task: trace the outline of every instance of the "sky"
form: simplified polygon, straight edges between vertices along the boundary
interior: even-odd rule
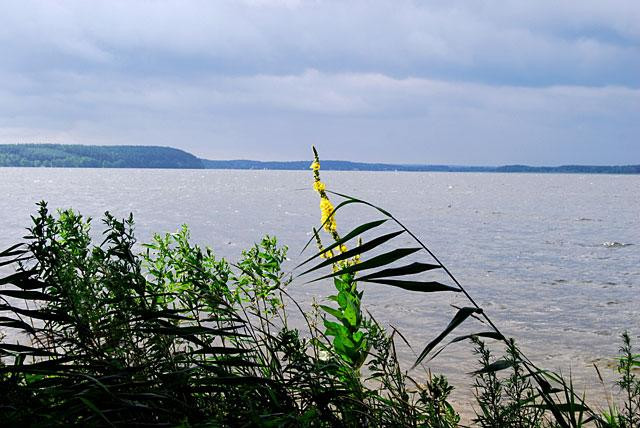
[[[174,146],[208,159],[307,160],[313,143],[323,158],[370,162],[476,165],[640,164],[640,0],[433,1],[209,0],[106,1],[0,0],[0,143],[140,144]]]

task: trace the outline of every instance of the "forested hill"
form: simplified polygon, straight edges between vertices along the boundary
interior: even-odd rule
[[[175,148],[152,146],[107,146],[52,144],[6,144],[0,146],[0,166],[23,167],[77,167],[100,168],[179,168],[202,169],[203,165],[202,161],[190,153]]]
[[[393,171],[416,172],[493,172],[516,173],[573,173],[596,174],[640,174],[640,165],[603,166],[591,165],[536,166],[518,165],[494,166],[468,166],[446,165],[365,163],[334,160],[322,160],[321,164],[323,170],[347,171]],[[240,160],[210,160],[202,159],[203,164],[206,169],[249,169],[288,170],[308,170],[311,161],[266,161]]]

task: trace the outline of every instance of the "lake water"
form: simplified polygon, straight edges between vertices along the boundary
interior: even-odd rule
[[[603,368],[617,352],[620,332],[627,328],[640,346],[640,176],[443,173],[323,172],[323,178],[331,189],[367,199],[391,211],[433,250],[503,331],[517,339],[530,358],[547,368],[571,371],[577,384],[589,389],[597,387],[592,363],[597,360]],[[290,267],[300,259],[299,252],[319,218],[317,195],[310,190],[311,172],[299,171],[136,170],[118,169],[26,169],[0,168],[0,247],[5,248],[23,236],[37,200],[47,200],[52,208],[72,208],[97,219],[106,209],[121,217],[133,211],[140,240],[147,241],[154,232],[175,231],[183,222],[190,225],[195,242],[211,246],[219,255],[234,259],[247,247],[268,232],[290,247]],[[467,305],[461,293],[416,293],[380,286],[367,286],[364,304],[380,322],[396,326],[419,350],[447,324],[454,311],[449,305]],[[443,372],[461,389],[471,381],[464,373],[473,370],[473,357],[467,345],[455,345],[430,364],[434,372]],[[343,232],[362,222],[381,218],[370,210],[358,209],[338,213],[338,224]],[[298,282],[291,285],[291,294],[306,302],[330,294],[330,284],[306,285]],[[459,332],[485,330],[476,323],[471,323]],[[402,358],[409,363],[414,356],[404,348]],[[411,241],[399,239],[397,244],[410,245]]]

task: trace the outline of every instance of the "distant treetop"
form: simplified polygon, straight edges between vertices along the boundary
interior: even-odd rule
[[[6,144],[0,146],[0,166],[23,167],[76,167],[99,168],[180,168],[203,169],[202,161],[193,155],[184,151],[170,147],[148,146],[104,146],[53,144]]]

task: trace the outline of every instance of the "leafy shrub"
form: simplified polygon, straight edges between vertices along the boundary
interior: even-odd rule
[[[252,425],[277,426],[281,425],[348,426],[401,424],[412,427],[435,412],[427,409],[429,394],[408,391],[393,349],[393,341],[377,323],[367,322],[372,342],[371,385],[361,379],[358,369],[333,348],[330,338],[312,327],[302,333],[287,324],[286,287],[291,279],[280,270],[287,251],[268,236],[232,264],[216,257],[211,249],[191,245],[186,227],[174,234],[158,235],[137,254],[133,218],[121,220],[105,213],[103,242],[94,246],[90,232],[91,221],[68,209],[53,216],[42,202],[26,242],[0,253],[1,263],[15,266],[16,272],[1,279],[3,297],[1,325],[19,335],[19,343],[1,343],[0,390],[5,398],[0,409],[0,417],[10,425],[50,426],[71,425]],[[433,407],[444,406],[449,389],[445,389]]]

